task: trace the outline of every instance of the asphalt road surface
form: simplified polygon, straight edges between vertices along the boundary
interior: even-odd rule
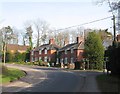
[[[32,67],[22,66],[22,70],[25,70],[26,69],[28,73],[29,75],[25,78],[22,80],[27,81],[27,79],[29,83],[32,83],[32,85],[30,85],[27,87],[20,89],[18,88],[20,87],[19,84],[17,86],[18,90],[14,92],[100,92],[98,88],[97,87],[96,81],[95,80],[95,76],[100,74],[102,73],[97,72],[79,71],[65,70],[57,68],[52,68],[40,67],[36,66]],[[42,81],[41,82],[40,75],[42,72],[42,77],[43,79],[44,77],[44,81],[42,78]],[[14,66],[15,67],[19,67],[20,69],[20,66]],[[32,69],[32,71],[28,71],[28,70]],[[10,86],[11,90],[12,88],[12,86]],[[4,87],[4,91],[5,89],[7,87]],[[7,89],[8,90],[9,90],[9,86]],[[13,67],[13,65],[11,66]],[[35,70],[37,71],[34,71]],[[29,78],[31,79],[28,79]]]
[[[74,92],[78,91],[77,92],[79,91],[82,84],[83,84],[82,80],[83,78],[78,76],[75,74],[71,72],[67,72],[55,69],[49,69],[51,68],[47,69],[48,68],[44,69],[44,72],[47,73],[47,77],[44,81],[39,84],[38,82],[38,84],[26,89],[22,90],[22,92]],[[40,70],[42,69],[40,68],[39,68]]]
[[[33,86],[23,90],[20,92],[100,92],[97,86],[96,80],[95,79],[96,75],[98,75],[102,73],[91,71],[80,71],[64,70],[52,68],[35,68],[35,69],[44,71],[47,75],[45,80],[40,83],[37,84]]]

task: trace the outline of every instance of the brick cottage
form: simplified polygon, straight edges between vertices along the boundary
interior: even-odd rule
[[[54,39],[50,39],[48,44],[45,44],[35,48],[31,51],[30,60],[31,62],[38,61],[43,60],[41,61],[47,62],[51,62],[55,63],[56,61],[56,54],[60,47],[56,45]]]
[[[80,67],[80,62],[83,58],[84,46],[84,41],[82,37],[77,37],[77,38],[76,42],[71,44],[67,44],[63,47],[61,48],[57,45],[55,43],[54,39],[50,39],[49,42],[49,44],[45,44],[35,48],[31,51],[30,60],[32,62],[41,60],[45,62],[52,62],[56,65],[57,64],[61,65],[61,68],[74,68],[75,66]]]

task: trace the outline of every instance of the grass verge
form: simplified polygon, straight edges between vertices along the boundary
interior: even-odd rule
[[[6,62],[9,64],[15,64],[28,65],[35,65],[33,63],[29,62]]]
[[[105,74],[100,74],[102,75],[98,75],[96,78],[98,85],[99,89],[104,93],[105,92],[118,92],[116,93],[120,92],[120,80],[118,76],[114,76]]]
[[[5,83],[11,82],[18,79],[22,77],[25,76],[25,72],[22,71],[21,70],[15,69],[14,68],[6,68],[6,67],[5,68],[2,68],[2,74],[0,74],[0,83],[5,84]],[[4,66],[3,66],[4,67]]]

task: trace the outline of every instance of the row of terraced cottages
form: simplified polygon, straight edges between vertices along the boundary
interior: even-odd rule
[[[54,39],[50,39],[49,42],[49,44],[45,44],[35,48],[31,51],[30,60],[32,62],[38,61],[41,60],[45,62],[49,62],[54,63],[55,66],[57,64],[61,66],[61,68],[75,68],[76,66],[77,65],[80,67],[80,61],[83,59],[84,45],[84,43],[83,38],[79,37],[77,37],[76,42],[77,43],[68,44],[63,47],[62,48],[55,44],[55,43]],[[78,63],[79,63],[78,65],[77,63]]]

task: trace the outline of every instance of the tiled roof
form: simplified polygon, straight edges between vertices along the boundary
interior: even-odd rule
[[[14,50],[14,51],[23,50],[27,50],[29,46],[20,45],[16,44],[7,44],[7,51]]]
[[[18,45],[16,44],[8,44],[6,45],[7,47],[7,51],[8,51],[12,50],[17,51],[18,47]]]
[[[27,50],[29,46],[18,45],[18,50]]]
[[[75,43],[69,44],[60,49],[59,51],[61,51],[73,49],[84,49],[84,43],[82,42],[78,43]]]
[[[35,47],[35,51],[46,49],[49,50],[57,50],[61,48],[55,44],[45,44],[40,46],[36,48]]]

